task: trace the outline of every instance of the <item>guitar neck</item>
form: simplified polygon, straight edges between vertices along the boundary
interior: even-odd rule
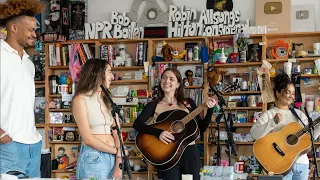
[[[308,125],[306,126],[301,130],[297,133],[295,134],[299,137],[308,132],[309,132],[310,128],[310,126]],[[317,119],[313,121],[311,126],[313,127],[320,123],[320,117],[317,118]]]
[[[180,121],[185,124],[186,124],[195,117],[199,114],[204,110],[208,108],[207,107],[206,104],[203,104],[201,105],[186,116]]]

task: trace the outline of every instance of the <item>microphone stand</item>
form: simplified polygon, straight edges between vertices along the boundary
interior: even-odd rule
[[[231,165],[231,151],[236,157],[237,155],[235,145],[233,137],[233,133],[231,132],[231,119],[230,121],[228,117],[228,120],[226,119],[224,111],[225,111],[224,106],[226,106],[226,102],[224,98],[223,97],[221,92],[216,90],[214,87],[210,86],[210,87],[214,93],[215,93],[218,98],[219,106],[220,106],[220,110],[219,114],[216,118],[217,128],[218,135],[217,140],[217,166],[220,166],[221,162],[221,155],[220,136],[220,127],[221,119],[224,118],[226,126],[227,136],[228,136],[228,140],[226,140],[226,143],[228,147],[228,151],[229,165]],[[230,115],[229,117],[231,117]],[[229,120],[230,122],[228,122]]]
[[[123,178],[121,179],[125,179],[125,172],[127,172],[129,179],[132,179],[131,170],[129,163],[129,159],[127,155],[126,157],[124,145],[122,139],[121,133],[118,124],[116,120],[116,114],[118,114],[119,119],[123,121],[124,120],[121,114],[120,113],[120,109],[117,104],[114,103],[112,99],[109,95],[110,94],[108,90],[106,90],[102,84],[100,86],[105,96],[107,97],[111,104],[112,110],[112,115],[115,121],[116,126],[113,128],[111,129],[116,130],[117,130],[117,132],[120,144],[121,155],[122,163],[118,165],[122,170],[122,174]]]
[[[316,154],[314,144],[314,138],[313,133],[314,131],[313,122],[309,115],[307,110],[305,106],[304,110],[305,108],[305,113],[308,119],[308,127],[309,133],[311,137],[311,141],[312,145],[311,147],[312,149],[312,153],[313,161],[312,161],[315,166],[313,173],[313,179],[316,180],[316,177],[319,177],[318,166],[316,158]]]
[[[232,124],[233,124],[232,121],[232,113],[228,113],[228,118],[225,117],[225,113],[224,116],[226,128],[228,139],[227,141],[226,139],[226,141],[228,145],[228,153],[229,161],[229,165],[231,165],[231,153],[235,155],[233,156],[237,156],[236,148],[235,147],[235,143],[233,137],[233,132],[231,132]]]

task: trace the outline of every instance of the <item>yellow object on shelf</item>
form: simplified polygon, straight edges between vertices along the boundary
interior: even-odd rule
[[[272,66],[270,70],[270,76],[273,77],[276,75],[276,70],[274,66]]]

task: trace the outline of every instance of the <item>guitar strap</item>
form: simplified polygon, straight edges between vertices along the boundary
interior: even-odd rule
[[[294,109],[295,108],[289,108],[290,110],[296,117],[303,125],[305,127],[306,126],[300,118]]]

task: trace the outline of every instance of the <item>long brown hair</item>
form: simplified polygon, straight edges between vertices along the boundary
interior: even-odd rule
[[[161,75],[161,81],[162,79],[162,78],[165,72],[170,71],[174,73],[176,77],[178,82],[180,85],[176,91],[175,92],[174,96],[176,97],[178,104],[183,104],[185,100],[183,90],[183,86],[182,77],[179,71],[175,68],[169,68],[165,69]],[[162,88],[161,89],[161,85],[159,85],[158,96],[158,101],[161,101],[164,97],[164,92]]]
[[[91,59],[87,60],[82,69],[78,83],[76,84],[75,93],[73,97],[74,98],[79,95],[82,94],[87,94],[87,93],[91,92],[93,93],[89,95],[92,96],[95,91],[96,93],[98,89],[101,84],[105,85],[105,72],[107,68],[108,62],[104,60],[93,58]],[[111,105],[108,99],[104,94],[105,93],[101,93],[102,98],[104,103],[109,110],[111,106]]]

